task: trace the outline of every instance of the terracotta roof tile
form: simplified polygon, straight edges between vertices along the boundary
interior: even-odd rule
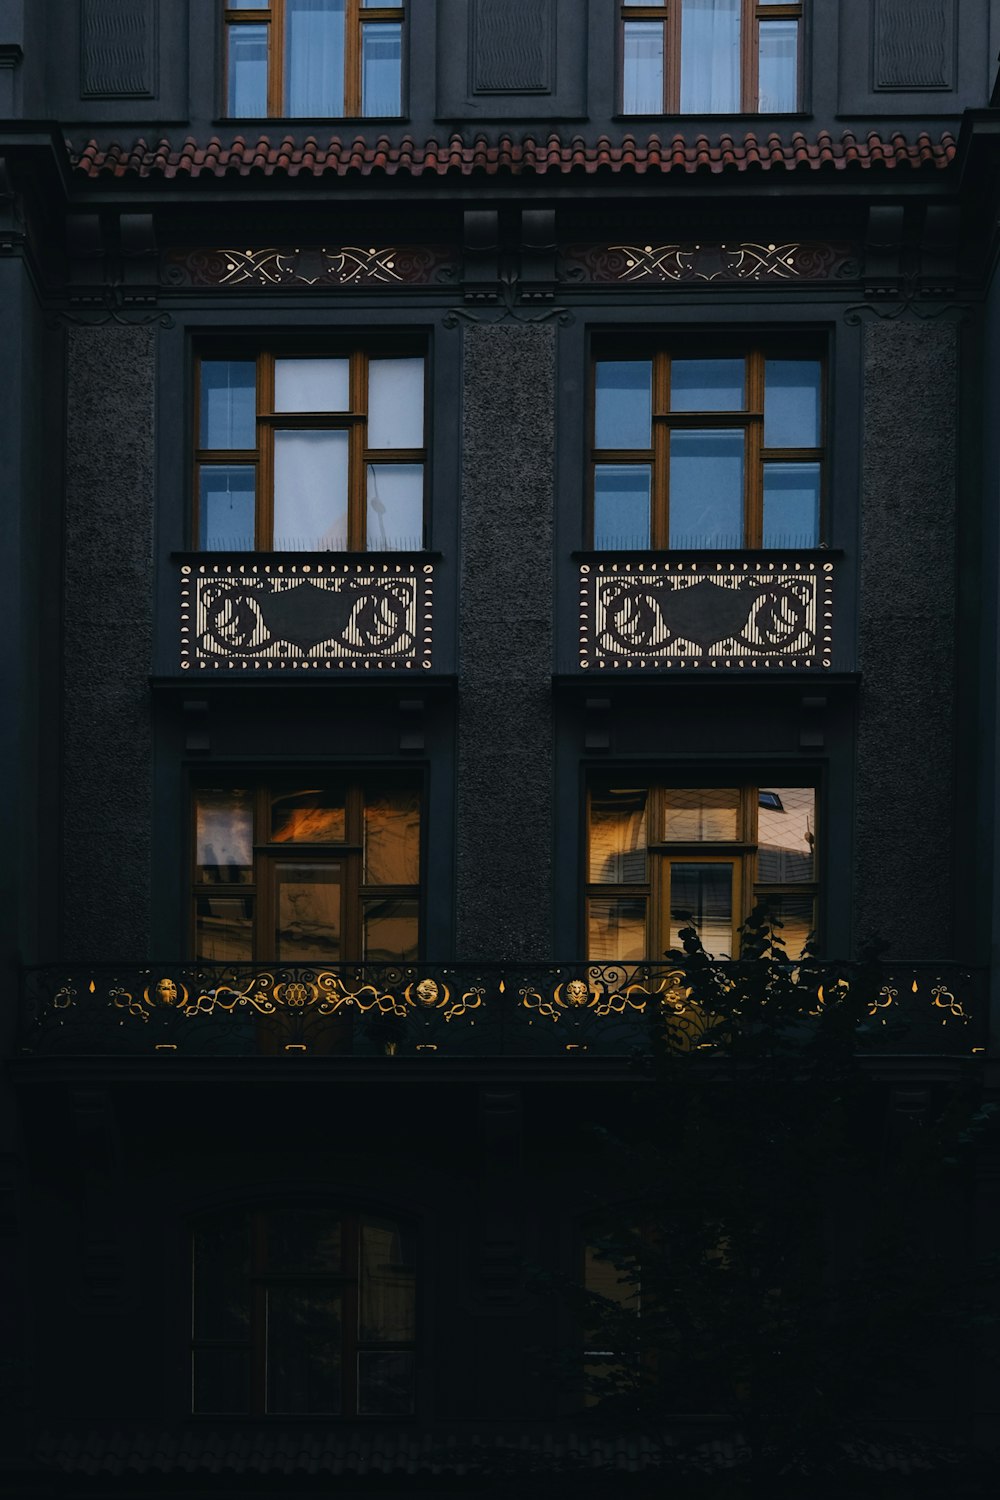
[[[593,141],[551,133],[544,141],[529,135],[516,139],[504,133],[495,144],[481,134],[469,140],[454,134],[445,145],[433,139],[418,143],[407,135],[394,144],[384,135],[372,140],[359,136],[348,142],[332,136],[324,145],[311,135],[301,142],[288,135],[274,142],[264,133],[253,141],[237,135],[228,145],[215,136],[201,144],[190,137],[177,146],[165,138],[151,145],[141,138],[128,145],[89,141],[79,149],[69,146],[73,169],[91,179],[237,177],[260,173],[267,177],[406,175],[410,176],[560,174],[575,172],[716,174],[747,169],[805,171],[884,168],[943,169],[955,158],[956,142],[949,132],[935,140],[923,131],[911,142],[898,130],[885,139],[872,130],[862,142],[849,130],[836,139],[824,129],[811,139],[797,129],[786,139],[773,132],[762,143],[752,131],[737,139],[725,131],[713,142],[703,134],[692,138],[677,133],[665,145],[655,133],[641,142],[628,133],[619,143],[604,135]]]

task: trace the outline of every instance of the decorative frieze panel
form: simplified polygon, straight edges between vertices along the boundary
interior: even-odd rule
[[[771,561],[758,555],[734,560],[610,559],[581,564],[579,580],[579,667],[617,670],[706,668],[719,670],[823,669],[832,667],[834,613],[833,602],[834,565],[832,561]]]
[[[286,287],[343,287],[433,283],[439,272],[458,263],[455,254],[445,246],[359,246],[339,246],[194,249],[175,249],[167,254],[163,272],[164,284],[180,287],[273,288]]]
[[[417,562],[378,562],[369,556],[356,562],[223,559],[213,556],[183,563],[180,570],[180,664],[183,671],[415,670],[431,668],[433,623],[433,564]]]
[[[567,279],[600,282],[654,284],[686,282],[732,282],[819,281],[856,276],[859,269],[856,247],[846,243],[806,242],[701,242],[571,245],[561,253]]]

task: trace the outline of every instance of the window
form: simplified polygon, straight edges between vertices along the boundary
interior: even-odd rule
[[[822,361],[759,348],[750,351],[658,350],[641,355],[633,347],[598,357],[595,367],[592,495],[592,537],[596,549],[807,548],[819,543],[824,460]]]
[[[227,1211],[200,1220],[193,1235],[192,1406],[197,1415],[406,1416],[414,1410],[415,1269],[413,1236],[390,1219],[328,1209],[285,1206],[280,1209]]]
[[[693,922],[707,951],[719,957],[735,955],[738,927],[756,904],[766,904],[775,920],[783,924],[782,936],[789,956],[798,956],[816,924],[816,793],[812,787],[692,786],[640,784],[624,779],[594,782],[589,792],[587,916],[589,957],[593,962],[658,960],[670,948],[681,947],[679,931]]]
[[[395,351],[376,354],[356,351],[342,354],[261,353],[255,357],[205,357],[199,360],[196,469],[196,539],[202,550],[356,551],[415,550],[424,544],[424,360],[420,357]]]
[[[334,963],[346,961],[394,962],[418,957],[420,890],[420,801],[417,781],[404,775],[355,780],[318,774],[276,777],[262,783],[234,777],[206,782],[194,794],[194,836],[193,923],[195,956],[200,960],[230,962]]]
[[[799,57],[803,4],[781,0],[677,0],[649,4],[642,0],[622,0],[623,114],[785,113],[799,109]]]
[[[402,112],[401,93],[403,5],[372,0],[228,0],[225,6],[227,115],[239,118],[287,116],[307,118],[399,116]]]

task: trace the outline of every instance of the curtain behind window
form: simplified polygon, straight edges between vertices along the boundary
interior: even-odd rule
[[[683,113],[734,113],[740,111],[740,0],[683,0],[681,43],[681,93],[680,108]]]
[[[286,0],[285,110],[289,116],[325,118],[344,115],[344,88],[345,0]]]

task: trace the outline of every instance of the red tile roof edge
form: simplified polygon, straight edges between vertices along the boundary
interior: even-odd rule
[[[374,175],[445,176],[555,174],[610,172],[716,174],[732,171],[801,171],[910,167],[944,169],[955,159],[956,139],[946,131],[935,141],[923,130],[912,142],[896,130],[886,139],[873,130],[861,138],[847,130],[837,139],[823,129],[813,139],[796,130],[787,139],[774,132],[761,139],[749,131],[740,140],[723,131],[715,141],[701,134],[691,139],[676,133],[666,144],[655,134],[640,140],[627,133],[618,143],[602,135],[594,143],[553,133],[543,140],[527,135],[517,138],[505,134],[493,145],[482,135],[469,139],[453,134],[444,145],[432,138],[420,144],[407,135],[395,145],[385,136],[344,141],[334,135],[323,145],[312,134],[301,141],[287,135],[277,142],[263,134],[253,141],[238,135],[228,146],[215,136],[201,144],[189,136],[178,149],[165,138],[151,145],[141,138],[126,146],[115,143],[103,146],[91,138],[79,151],[67,143],[73,170],[90,178],[222,178]]]

